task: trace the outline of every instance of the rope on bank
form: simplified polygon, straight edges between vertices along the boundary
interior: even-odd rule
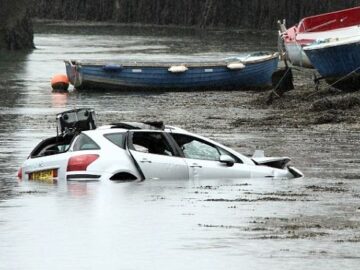
[[[274,95],[279,98],[281,97],[284,92],[294,89],[292,69],[288,67],[287,63],[286,65],[285,70],[281,69],[274,73],[272,77],[273,81],[273,86],[277,80],[275,87],[271,91],[266,102],[268,105],[272,103],[274,96]],[[281,73],[284,72],[279,81],[277,79],[276,76]],[[281,92],[279,94],[278,90],[279,91]]]
[[[342,77],[338,80],[330,85],[331,87],[342,81],[350,76],[354,73],[356,73],[359,69],[360,71],[360,65],[359,67],[352,71],[346,75]]]
[[[340,78],[336,81],[333,83],[329,85],[329,90],[331,86],[336,88],[336,86],[335,85],[349,77],[353,74],[360,70],[360,66],[358,67],[349,73]],[[315,84],[315,89],[316,89],[314,93],[312,93],[307,96],[306,95],[306,99],[315,95],[319,90],[319,88],[320,80],[325,79],[327,79],[324,77],[316,78],[316,76],[314,80]]]

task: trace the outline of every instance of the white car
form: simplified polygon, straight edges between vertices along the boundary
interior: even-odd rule
[[[44,140],[35,148],[19,170],[18,177],[23,180],[33,180],[49,182],[66,181],[127,181],[161,179],[192,179],[196,180],[207,179],[271,178],[288,179],[302,177],[302,173],[296,169],[287,165],[291,159],[285,157],[277,158],[265,157],[261,154],[250,158],[209,139],[172,126],[165,126],[160,122],[135,123],[131,122],[124,122],[96,128],[95,123],[95,115],[93,109],[79,109],[57,114],[58,130],[57,136]]]

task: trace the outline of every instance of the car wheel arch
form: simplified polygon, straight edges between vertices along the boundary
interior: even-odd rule
[[[112,175],[109,179],[112,181],[134,181],[139,180],[139,177],[138,177],[132,173],[124,171],[120,171]]]

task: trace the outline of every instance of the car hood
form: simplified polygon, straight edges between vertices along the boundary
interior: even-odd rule
[[[258,165],[263,165],[275,168],[284,169],[286,166],[291,160],[289,157],[253,157],[252,160]]]

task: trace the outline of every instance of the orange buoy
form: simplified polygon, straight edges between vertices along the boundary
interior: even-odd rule
[[[51,85],[54,91],[67,91],[69,86],[69,80],[67,76],[63,74],[58,74],[54,76],[53,77],[51,80]]]

